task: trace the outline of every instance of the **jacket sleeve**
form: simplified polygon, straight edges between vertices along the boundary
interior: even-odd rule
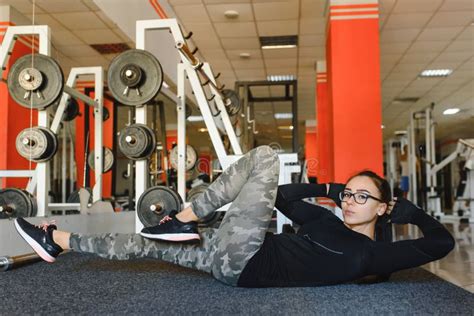
[[[334,216],[330,211],[323,207],[300,201],[305,198],[316,197],[328,197],[326,184],[303,184],[299,183],[297,184],[290,184],[279,186],[276,199],[275,206],[278,210],[291,220],[300,225],[320,218],[323,216]],[[331,187],[332,183],[328,186]]]
[[[407,240],[390,243],[382,242],[368,242],[368,258],[369,268],[368,274],[382,274],[391,273],[400,270],[419,266],[444,257],[454,248],[455,242],[453,238],[443,225],[420,209],[409,202],[409,204],[403,203],[399,207],[397,211],[396,207],[393,212],[393,223],[402,223],[407,222],[418,226],[423,233],[423,237],[415,240]]]

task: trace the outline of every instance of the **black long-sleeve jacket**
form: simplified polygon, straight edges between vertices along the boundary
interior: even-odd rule
[[[345,186],[331,183],[328,195],[326,184],[290,184],[279,187],[275,207],[291,220],[301,226],[297,234],[267,234],[264,242],[260,249],[248,262],[239,279],[238,286],[246,287],[297,286],[313,286],[343,283],[356,280],[369,275],[380,275],[418,266],[442,258],[454,248],[454,240],[449,232],[436,220],[406,200],[401,199],[392,213],[392,222],[402,224],[409,223],[419,226],[424,237],[414,240],[406,240],[395,242],[379,242],[346,227],[342,221],[330,211],[322,207],[307,203],[301,200],[310,197],[329,197],[340,206],[339,193]]]

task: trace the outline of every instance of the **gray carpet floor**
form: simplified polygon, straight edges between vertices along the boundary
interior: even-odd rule
[[[375,284],[348,284],[309,288],[272,288],[256,289],[234,288],[220,283],[207,274],[148,259],[128,261],[108,261],[95,256],[70,253],[61,256],[55,264],[39,263],[0,273],[0,315],[49,314],[87,315],[108,314],[155,314],[178,315],[188,314],[217,315],[239,314],[266,315],[288,314],[297,315],[346,314],[365,315],[382,314],[405,315],[439,315],[443,314],[474,315],[474,295],[435,276],[421,268],[406,270],[393,274],[390,282]]]

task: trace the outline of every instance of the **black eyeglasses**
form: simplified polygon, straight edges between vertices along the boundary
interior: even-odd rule
[[[357,204],[365,204],[369,198],[371,198],[377,201],[384,203],[381,199],[377,198],[366,193],[359,192],[353,193],[349,191],[343,191],[339,193],[340,201],[345,202],[349,201],[352,196]]]

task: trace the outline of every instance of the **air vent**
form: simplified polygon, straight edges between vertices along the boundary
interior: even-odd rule
[[[399,98],[395,98],[392,103],[396,104],[399,103],[414,103],[418,101],[419,99],[419,97],[401,97]]]
[[[125,51],[130,49],[130,47],[125,43],[111,43],[107,44],[95,44],[89,45],[98,52],[103,55],[110,54],[114,54],[121,53]]]
[[[296,35],[293,35],[289,36],[278,36],[264,37],[260,37],[261,48],[264,49],[285,48],[292,48],[297,46],[298,44],[298,36]]]

